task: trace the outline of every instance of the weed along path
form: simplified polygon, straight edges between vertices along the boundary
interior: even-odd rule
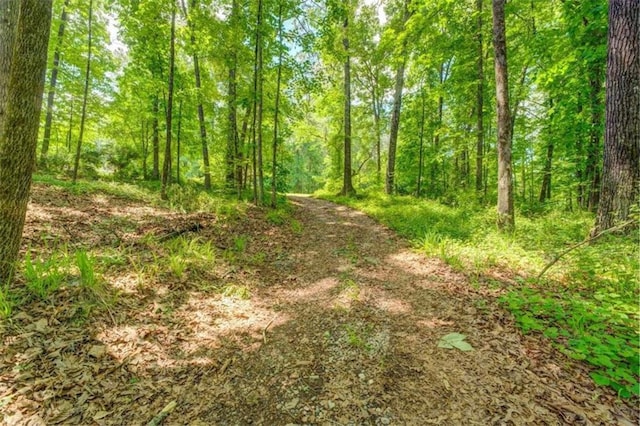
[[[638,424],[638,410],[593,385],[585,366],[573,363],[541,339],[521,335],[495,301],[500,289],[474,288],[467,279],[437,260],[413,253],[408,244],[362,213],[310,197],[290,196],[293,208],[285,214],[244,206],[241,211],[218,205],[216,213],[178,214],[146,203],[133,196],[101,191],[78,194],[57,187],[36,185],[30,207],[24,249],[56,260],[62,281],[42,297],[28,296],[0,326],[0,425],[78,424],[113,425],[158,424],[179,425],[312,424],[341,425]],[[87,253],[97,278],[91,287],[74,262],[78,252]],[[18,285],[32,286],[25,276]]]

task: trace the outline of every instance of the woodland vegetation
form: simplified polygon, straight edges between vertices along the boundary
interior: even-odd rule
[[[640,171],[640,5],[636,0],[347,0],[0,0],[0,315],[7,320],[34,300],[45,300],[65,285],[65,275],[50,277],[57,261],[77,270],[83,283],[109,270],[90,246],[69,255],[54,235],[35,242],[21,240],[34,170],[36,185],[71,194],[118,193],[189,215],[197,211],[241,216],[252,203],[273,224],[298,227],[284,193],[307,193],[364,211],[410,241],[419,252],[440,260],[469,279],[469,287],[497,290],[499,307],[510,312],[522,332],[545,336],[564,356],[588,364],[593,381],[626,399],[640,396],[640,264],[638,235]],[[190,260],[170,258],[174,276]],[[178,226],[167,239],[200,230]],[[246,243],[239,234],[233,237],[237,255]],[[110,313],[110,299],[103,295],[98,308]],[[119,242],[124,231],[114,223],[112,232]]]

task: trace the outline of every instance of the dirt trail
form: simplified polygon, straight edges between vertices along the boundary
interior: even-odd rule
[[[252,290],[249,300],[234,298],[162,276],[149,288],[122,289],[126,294],[107,316],[84,328],[67,321],[62,308],[51,305],[32,307],[19,314],[1,335],[7,347],[0,352],[0,412],[7,409],[3,424],[145,424],[171,400],[178,404],[164,424],[219,425],[254,424],[398,425],[579,424],[636,424],[639,413],[593,385],[584,367],[570,362],[541,339],[521,335],[494,301],[497,290],[473,289],[467,278],[434,259],[428,259],[412,251],[406,243],[362,213],[324,201],[293,195],[294,216],[302,225],[294,229],[270,226],[263,219],[239,226],[248,237],[247,256],[262,261],[229,263],[219,259],[215,280],[246,285]],[[463,333],[474,348],[472,352],[437,348],[438,339],[451,332]],[[127,220],[131,227],[143,226],[142,219],[126,215],[132,206],[97,213],[102,221]],[[235,229],[218,229],[213,224],[198,235],[225,247]],[[125,271],[111,279],[115,286],[127,279]],[[82,211],[76,199],[68,204]],[[64,211],[67,218],[80,214]]]

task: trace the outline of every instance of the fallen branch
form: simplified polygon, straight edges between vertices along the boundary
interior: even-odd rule
[[[158,241],[163,242],[177,237],[186,233],[193,232],[198,232],[205,227],[200,223],[193,223],[183,228],[172,231],[166,234],[162,235],[158,237]]]
[[[541,271],[536,278],[538,281],[547,271],[549,269],[563,257],[569,253],[582,246],[594,241],[598,239],[602,236],[606,234],[620,230],[625,228],[635,222],[631,221],[627,221],[614,227],[609,228],[582,241],[573,245],[556,255]]]
[[[167,416],[176,408],[177,404],[178,403],[174,400],[173,400],[166,405],[151,421],[147,423],[147,426],[156,426],[160,425]]]
[[[277,317],[273,317],[265,327],[263,330],[262,334],[263,336],[263,341],[265,345],[267,342],[267,340],[266,333],[271,324],[273,323],[276,318]]]

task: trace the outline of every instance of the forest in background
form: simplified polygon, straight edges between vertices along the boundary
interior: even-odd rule
[[[54,0],[44,95],[37,147],[38,180],[107,180],[135,183],[158,192],[175,207],[197,211],[201,190],[276,207],[276,193],[314,193],[360,208],[414,241],[417,247],[475,278],[478,284],[495,285],[505,271],[514,289],[503,300],[524,330],[542,332],[573,358],[586,360],[597,368],[592,377],[597,383],[613,387],[622,397],[640,393],[638,363],[638,306],[637,199],[638,117],[626,124],[632,134],[623,157],[636,168],[615,178],[631,188],[622,207],[604,209],[620,220],[593,229],[601,199],[611,192],[611,174],[605,163],[606,82],[610,65],[607,60],[608,4],[602,0],[513,1],[317,1],[256,0],[252,1],[164,0]],[[503,6],[508,79],[496,88],[496,4]],[[511,220],[506,235],[495,227],[501,223],[499,180],[509,176],[510,196],[502,200]],[[508,168],[501,171],[500,147],[509,147]],[[630,70],[638,69],[637,41]],[[560,260],[543,276],[537,275],[556,258]],[[582,246],[589,233],[599,241]],[[631,117],[639,102],[631,97]],[[632,8],[637,29],[638,8]],[[501,89],[508,103],[499,103]]]

